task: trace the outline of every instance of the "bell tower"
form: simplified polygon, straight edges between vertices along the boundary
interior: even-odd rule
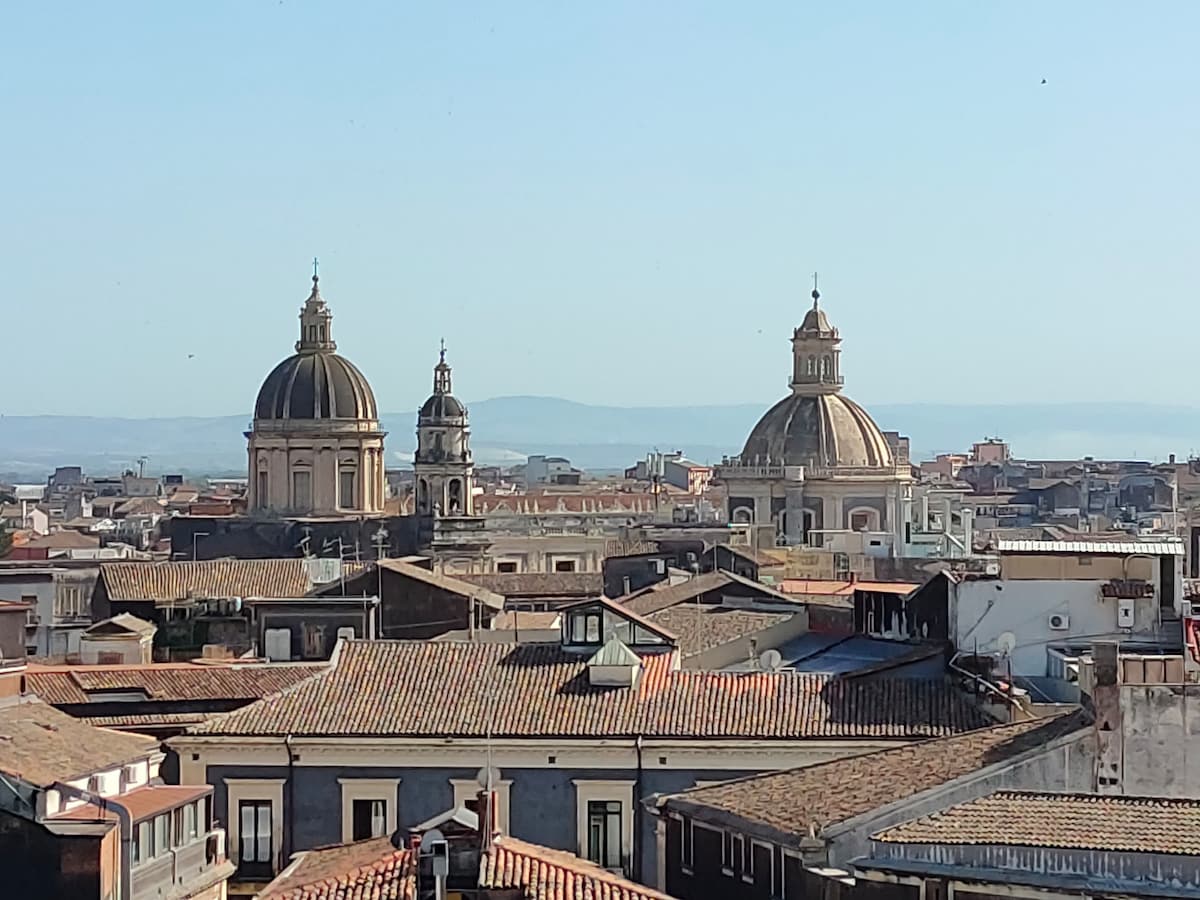
[[[474,479],[468,416],[465,406],[452,394],[451,369],[445,358],[446,350],[443,340],[438,361],[434,368],[433,392],[420,409],[417,424],[417,448],[414,460],[414,475],[416,486],[416,512],[421,515],[466,517],[474,515]]]

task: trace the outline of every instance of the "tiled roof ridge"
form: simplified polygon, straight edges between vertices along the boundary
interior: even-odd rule
[[[662,799],[682,798],[720,786],[746,784],[772,779],[798,769],[811,772],[844,764],[848,759],[867,760],[891,754],[898,754],[920,748],[926,748],[936,744],[948,744],[954,742],[964,742],[984,734],[1010,731],[1019,734],[1079,715],[1080,710],[1073,710],[1044,718],[989,725],[950,735],[936,736],[910,742],[897,746],[883,748],[847,757],[841,757],[789,770],[771,770],[720,782],[715,785],[707,785],[665,795]],[[832,680],[838,677],[817,673],[792,673],[810,675]]]
[[[278,891],[267,891],[257,895],[265,900],[296,900],[316,896],[324,896],[324,891],[334,891],[333,897],[351,896],[342,892],[348,887],[360,885],[365,887],[364,881],[388,876],[388,868],[396,867],[395,877],[402,883],[397,885],[399,892],[394,894],[375,892],[360,895],[364,897],[393,896],[402,900],[407,900],[411,896],[403,882],[413,877],[416,871],[414,851],[407,847],[396,847],[390,844],[380,847],[380,854],[374,859],[340,871],[323,873],[306,881],[303,875],[303,865],[311,852],[334,851],[349,845],[329,844],[311,848],[297,861],[298,865],[294,871],[299,877]]]
[[[1068,791],[999,789],[981,799],[991,798],[1000,799],[1036,799],[1052,801],[1056,800],[1093,803],[1114,803],[1133,806],[1163,806],[1200,807],[1200,797],[1177,797],[1169,796],[1100,794],[1081,791]]]

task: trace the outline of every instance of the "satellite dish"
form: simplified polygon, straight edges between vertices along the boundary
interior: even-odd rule
[[[1016,648],[1017,639],[1014,633],[1010,631],[1005,631],[997,639],[997,645],[1003,657],[1009,657]]]
[[[782,655],[777,649],[768,649],[761,654],[758,659],[760,668],[765,671],[772,672],[777,672],[781,668],[782,662]]]
[[[489,790],[494,788],[499,785],[501,777],[500,769],[494,767],[489,768],[485,766],[478,770],[476,774],[476,781],[482,789]]]

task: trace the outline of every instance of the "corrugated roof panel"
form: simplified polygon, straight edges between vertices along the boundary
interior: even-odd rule
[[[1062,554],[1119,555],[1141,554],[1146,555],[1184,555],[1184,545],[1182,540],[1171,538],[1159,540],[1098,541],[1076,540],[1069,541],[1039,540],[997,540],[994,544],[994,549],[1001,553],[1039,553]]]

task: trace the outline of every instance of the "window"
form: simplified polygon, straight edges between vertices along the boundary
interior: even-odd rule
[[[185,824],[185,808],[181,807],[172,811],[172,834],[173,842],[172,846],[177,848],[183,845],[187,841],[190,836]],[[191,809],[190,804],[186,809]]]
[[[754,878],[754,844],[749,840],[742,840],[742,853],[741,870],[743,879],[747,881],[753,882]]]
[[[356,472],[354,468],[344,466],[340,469],[339,478],[339,507],[343,509],[353,509],[357,508],[356,495]]]
[[[242,865],[259,866],[270,866],[273,858],[272,810],[270,800],[242,800],[239,804],[239,861]]]
[[[322,624],[305,623],[303,627],[303,656],[307,659],[317,659],[324,658],[325,632],[326,626]]]
[[[568,573],[576,571],[576,565],[574,560],[556,560],[554,564],[554,571]]]
[[[730,832],[724,832],[722,842],[722,869],[726,874],[731,875],[738,871],[744,871],[744,856],[746,843],[741,835]]]
[[[352,803],[352,840],[357,841],[387,835],[386,816],[387,802],[382,799],[354,799]]]
[[[868,530],[869,525],[869,516],[865,513],[854,513],[851,517],[851,530],[856,532]]]
[[[517,562],[499,562],[497,565],[497,571],[500,573],[517,573]]]
[[[154,822],[154,842],[156,855],[160,855],[166,853],[171,845],[170,842],[170,818],[169,814],[162,814],[155,817]]]
[[[1082,555],[1078,557],[1078,564],[1081,566],[1091,566],[1093,563],[1093,558],[1088,555]]]
[[[292,507],[298,509],[306,509],[311,507],[311,473],[307,470],[297,470],[292,473]]]
[[[188,804],[184,809],[184,833],[188,839],[195,839],[198,835],[198,808],[198,804]]]
[[[592,800],[587,802],[587,858],[607,869],[617,869],[622,867],[622,804],[618,801]]]
[[[338,778],[342,796],[341,813],[342,817],[341,836],[343,842],[348,842],[390,835],[397,830],[397,802],[400,779]]]
[[[599,643],[601,639],[601,615],[597,612],[580,612],[571,615],[569,639],[570,643]]]
[[[153,843],[151,823],[145,821],[138,824],[135,838],[132,842],[131,849],[132,861],[135,865],[153,857]]]
[[[268,476],[268,472],[264,471],[257,472],[257,502],[259,506],[267,505],[269,501],[269,493],[268,489],[269,485]]]

